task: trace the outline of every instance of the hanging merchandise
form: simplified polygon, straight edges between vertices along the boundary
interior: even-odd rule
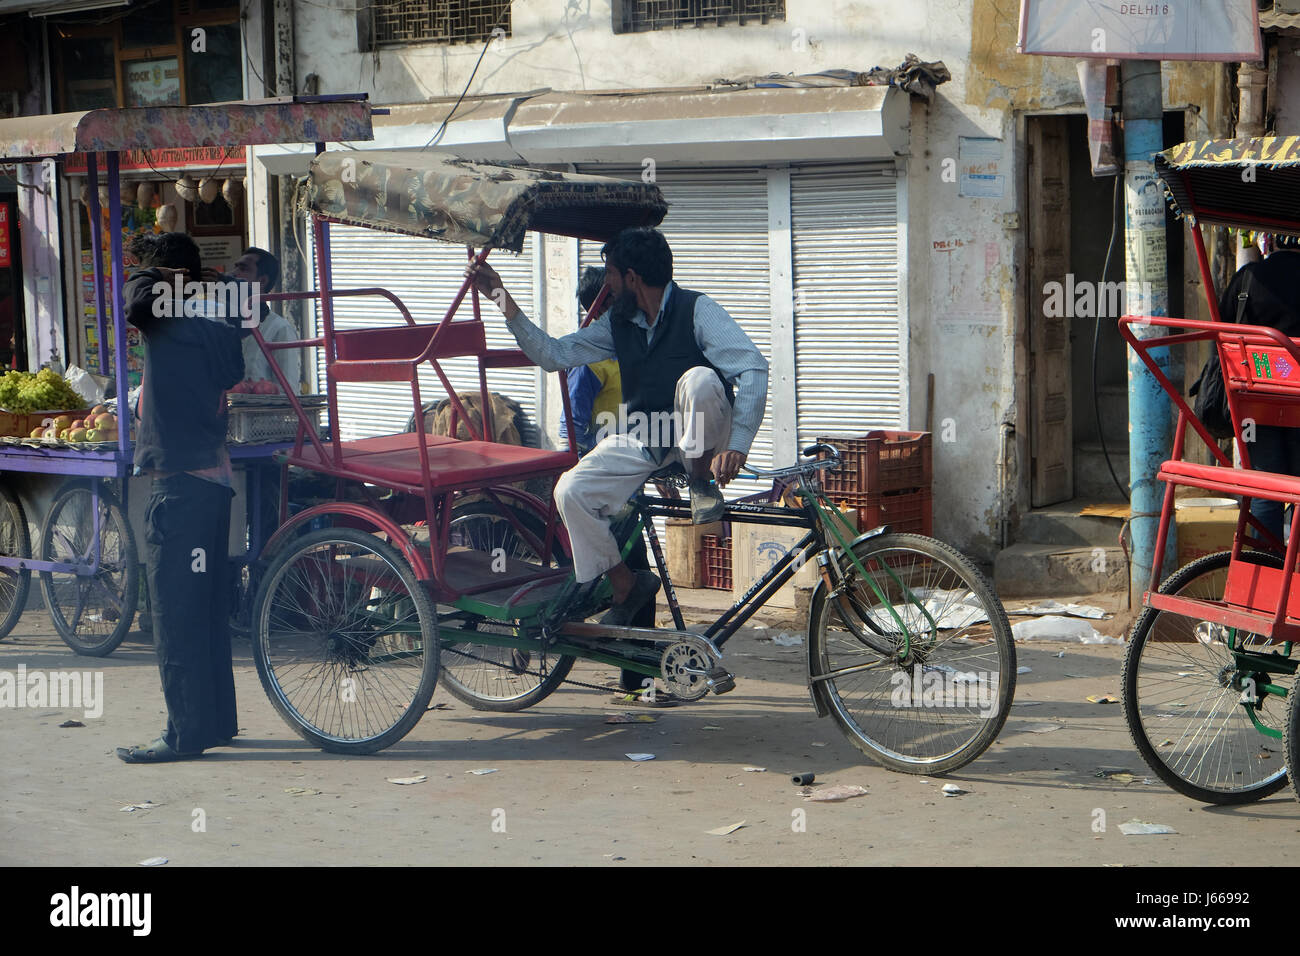
[[[137,204],[143,208],[150,208],[155,191],[153,183],[146,181],[140,183],[136,189],[135,197]]]
[[[192,177],[185,175],[175,182],[175,188],[179,197],[187,202],[197,202],[199,194],[197,186]]]
[[[233,209],[242,199],[243,193],[243,187],[241,181],[234,178],[230,178],[225,181],[220,192],[227,202]]]
[[[210,203],[214,201],[219,193],[219,182],[211,177],[206,177],[198,183],[198,194],[201,201],[205,203]]]
[[[170,232],[175,231],[178,219],[178,215],[176,207],[173,204],[167,203],[159,206],[156,211],[156,222],[160,232]]]

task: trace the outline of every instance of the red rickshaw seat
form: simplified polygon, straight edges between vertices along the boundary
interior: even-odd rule
[[[1168,460],[1161,466],[1158,479],[1180,485],[1188,485],[1229,495],[1240,495],[1275,501],[1300,503],[1300,477],[1247,469],[1201,464],[1180,460]]]

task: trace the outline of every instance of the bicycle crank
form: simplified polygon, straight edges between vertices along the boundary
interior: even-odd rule
[[[665,649],[661,658],[661,676],[668,691],[685,701],[697,700],[707,695],[711,690],[719,695],[735,688],[734,675],[727,671],[720,663],[713,647],[707,640],[692,636],[683,636],[673,642]]]

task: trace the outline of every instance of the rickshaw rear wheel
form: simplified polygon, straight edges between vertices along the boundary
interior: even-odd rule
[[[23,508],[15,494],[8,488],[0,486],[0,556],[31,559],[30,537]],[[0,640],[7,636],[20,619],[26,605],[30,587],[31,571],[26,569],[0,568]]]
[[[127,635],[134,619],[139,595],[139,565],[137,547],[129,525],[117,499],[103,484],[98,487],[100,518],[99,548],[100,568],[93,576],[47,571],[40,572],[42,592],[55,629],[67,645],[79,655],[101,657],[112,653]],[[41,528],[39,553],[41,560],[74,563],[93,560],[94,504],[92,486],[75,481],[64,486],[54,500]]]
[[[276,710],[302,738],[329,752],[370,755],[404,738],[426,711],[439,675],[438,623],[432,602],[401,552],[375,535],[351,528],[326,528],[289,542],[275,557],[264,574],[252,614],[254,659],[261,683]]]
[[[857,544],[854,553],[885,598],[883,602],[846,555],[838,557],[845,577],[844,601],[829,596],[824,583],[815,590],[809,613],[809,670],[813,694],[857,749],[891,770],[916,774],[950,772],[976,759],[994,741],[1008,717],[1016,683],[1016,654],[1005,610],[985,576],[954,548],[925,536],[901,533],[883,535]],[[903,657],[903,634],[890,611],[891,606],[912,637]],[[936,626],[932,627],[921,607],[925,607]]]
[[[479,644],[449,638],[442,649],[442,685],[459,700],[478,710],[502,712],[516,712],[532,706],[548,696],[564,682],[576,659],[569,655],[547,655],[544,662],[538,651],[521,651],[493,644]],[[466,501],[455,507],[449,531],[449,545],[487,551],[503,547],[508,558],[534,562],[539,560],[535,550],[515,530],[502,509],[507,508],[516,520],[540,541],[545,539],[545,518],[518,505],[506,504],[499,507],[490,500]],[[556,564],[563,566],[569,562],[558,539],[552,539],[552,557]],[[507,627],[484,621],[479,628]]]
[[[1128,730],[1140,754],[1159,778],[1176,791],[1203,803],[1227,805],[1257,801],[1287,786],[1287,772],[1275,749],[1264,747],[1272,738],[1260,733],[1241,704],[1243,690],[1234,680],[1237,668],[1225,642],[1226,630],[1198,619],[1146,607],[1135,623],[1129,640],[1121,675],[1123,706]],[[1158,593],[1222,600],[1231,552],[1203,556],[1178,570],[1161,585]],[[1263,724],[1281,730],[1287,718],[1283,701],[1270,694],[1256,713]],[[1281,645],[1256,635],[1237,633],[1246,648],[1263,654],[1281,650]],[[1240,557],[1253,563],[1280,569],[1282,560],[1270,553],[1243,551]],[[1273,682],[1292,685],[1292,675],[1273,675]]]

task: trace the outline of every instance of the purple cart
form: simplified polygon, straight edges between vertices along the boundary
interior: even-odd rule
[[[80,655],[103,656],[113,652],[131,628],[139,593],[139,558],[126,514],[128,481],[134,455],[126,427],[120,429],[116,446],[83,449],[16,444],[0,444],[0,640],[15,626],[26,605],[33,571],[38,573],[54,626],[65,642]],[[111,283],[103,284],[102,227],[98,187],[103,176],[107,184],[109,223],[121,223],[119,163],[123,151],[194,147],[236,147],[285,143],[314,143],[319,154],[327,142],[372,140],[371,110],[363,95],[287,98],[206,106],[114,109],[0,120],[0,163],[48,163],[53,171],[71,154],[86,154],[88,205],[92,224],[99,368],[107,368],[106,334],[111,316],[116,396],[127,395],[125,322],[122,310],[122,237],[120,227],[110,230]],[[38,475],[59,485],[34,541],[14,485]],[[268,458],[289,444],[232,444],[230,457],[237,462]],[[250,513],[257,515],[259,490],[253,478]],[[252,553],[265,535],[255,521]]]

